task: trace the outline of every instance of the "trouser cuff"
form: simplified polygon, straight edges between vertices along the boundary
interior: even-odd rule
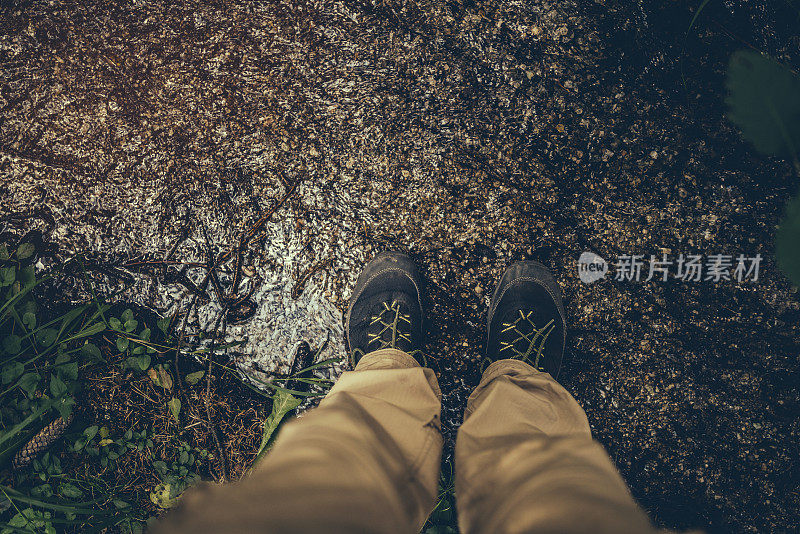
[[[382,369],[403,369],[420,367],[420,364],[411,356],[400,350],[392,348],[385,348],[367,354],[361,358],[355,367],[355,371]]]
[[[536,369],[530,365],[520,360],[514,359],[502,359],[494,362],[485,369],[482,376],[479,387],[484,386],[499,376],[504,375],[533,374],[546,374]]]

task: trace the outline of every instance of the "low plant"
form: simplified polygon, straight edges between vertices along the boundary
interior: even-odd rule
[[[139,431],[129,429],[122,435],[115,439],[111,437],[108,427],[104,426],[91,425],[85,429],[71,447],[71,451],[77,453],[83,453],[91,458],[97,458],[101,466],[105,468],[130,451],[144,452],[153,448],[153,432],[146,429]]]
[[[197,471],[201,460],[208,457],[208,451],[204,449],[197,450],[190,446],[187,442],[179,441],[175,458],[171,461],[156,460],[153,465],[160,478],[160,482],[150,494],[151,501],[161,508],[166,509],[174,507],[177,503],[178,497],[189,487],[201,479]]]
[[[452,462],[449,460],[444,462],[441,471],[436,504],[422,530],[423,534],[455,534],[458,532],[457,527],[457,519],[455,507],[455,493],[454,474]]]
[[[727,90],[728,120],[740,130],[742,137],[763,155],[785,159],[790,162],[796,177],[800,179],[800,76],[796,71],[765,53],[751,49],[745,49],[735,52],[730,58],[725,84]],[[800,286],[800,187],[797,195],[788,201],[783,218],[778,228],[775,240],[776,259],[779,267],[795,286]],[[688,26],[687,36],[710,1],[703,0],[695,12]]]
[[[124,490],[90,474],[72,475],[63,468],[63,458],[69,453],[95,457],[103,468],[129,449],[148,446],[149,436],[131,431],[111,442],[103,441],[110,438],[94,425],[87,427],[69,447],[53,447],[72,420],[77,397],[82,387],[81,378],[88,368],[106,363],[99,347],[105,334],[127,339],[126,353],[135,359],[149,351],[141,342],[130,341],[148,336],[144,330],[138,331],[130,309],[122,314],[125,322],[108,316],[112,307],[96,298],[86,303],[68,306],[64,312],[53,317],[52,310],[41,308],[34,296],[37,290],[69,269],[75,268],[78,259],[43,273],[36,273],[33,264],[37,251],[32,243],[23,241],[13,246],[0,245],[0,470],[14,464],[11,476],[3,477],[14,485],[0,485],[0,532],[48,532],[69,529],[102,528],[123,523],[140,522],[148,518],[122,498]],[[120,340],[116,348],[126,343]]]
[[[189,413],[197,414],[197,406],[182,406],[196,398],[197,388],[208,388],[215,369],[234,377],[262,396],[271,412],[265,420],[257,459],[268,452],[280,426],[305,399],[324,396],[333,381],[315,376],[314,371],[332,364],[336,359],[314,362],[324,347],[297,357],[288,376],[243,380],[236,370],[221,362],[219,356],[237,343],[217,344],[214,336],[206,336],[199,347],[181,345],[183,334],[174,333],[174,317],[158,319],[149,325],[131,309],[114,308],[96,295],[78,258],[49,272],[37,273],[33,266],[36,255],[34,246],[24,241],[12,246],[0,245],[0,453],[0,532],[96,531],[107,528],[132,533],[141,533],[156,512],[174,506],[182,493],[209,471],[209,460],[218,456],[192,446],[191,433],[183,423]],[[149,383],[148,403],[161,404],[175,424],[165,423],[161,415],[148,422],[146,410],[135,427],[119,428],[110,422],[118,419],[107,407],[82,393],[96,377],[123,376],[132,389]],[[53,306],[41,308],[35,296],[41,294],[49,282],[68,273],[82,273],[92,297],[88,302],[65,306],[53,317]],[[177,367],[178,357],[204,362],[205,370],[190,363],[182,374]],[[139,471],[128,478],[126,470],[133,466]],[[106,410],[102,423],[97,409]],[[162,424],[156,437],[153,424]],[[14,463],[14,472],[2,471]],[[74,415],[80,401],[86,404]],[[128,480],[139,480],[133,487]]]
[[[728,71],[726,85],[728,89],[729,120],[740,129],[743,137],[751,143],[757,151],[765,155],[789,159],[794,169],[796,176],[800,177],[800,97],[800,77],[791,69],[772,58],[751,50],[741,50],[732,55]],[[776,237],[776,257],[779,267],[794,284],[800,286],[800,191],[797,196],[789,201],[783,220],[780,224]]]

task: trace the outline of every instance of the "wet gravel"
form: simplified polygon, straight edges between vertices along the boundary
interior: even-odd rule
[[[504,268],[514,259],[533,258],[551,266],[564,292],[569,321],[568,355],[560,379],[584,406],[596,437],[606,446],[636,496],[657,524],[673,528],[701,527],[713,532],[793,531],[799,527],[800,306],[797,291],[780,275],[772,258],[774,228],[797,181],[786,164],[756,156],[723,119],[723,75],[729,53],[745,45],[763,49],[798,68],[798,45],[783,4],[757,8],[738,2],[711,3],[686,37],[696,2],[418,2],[348,0],[324,2],[16,2],[0,10],[0,192],[3,229],[18,233],[37,228],[60,257],[87,250],[104,278],[146,280],[126,296],[163,312],[168,306],[158,291],[180,272],[196,283],[202,273],[180,269],[236,248],[258,221],[287,199],[234,256],[218,264],[220,293],[240,291],[238,271],[254,285],[267,278],[280,287],[279,298],[304,298],[325,312],[306,319],[315,337],[333,309],[342,312],[362,262],[384,247],[409,251],[428,275],[430,353],[437,359],[451,438],[470,388],[476,381],[488,297]],[[740,254],[764,256],[759,282],[579,282],[575,261],[587,249],[611,261],[621,254]],[[287,369],[292,356],[283,348],[266,354]],[[225,308],[210,288],[203,300]],[[234,318],[246,325],[256,313]]]

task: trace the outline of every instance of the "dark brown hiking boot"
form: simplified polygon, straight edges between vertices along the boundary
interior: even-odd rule
[[[421,278],[418,269],[409,256],[395,252],[382,252],[367,264],[357,281],[347,314],[346,327],[347,342],[351,363],[354,367],[365,354],[385,348],[396,348],[416,358],[421,364],[426,365],[422,351],[423,335],[422,331],[423,315],[420,293]]]
[[[560,288],[547,268],[535,261],[520,261],[510,266],[503,275],[493,295],[488,316],[488,337],[486,355],[482,365],[484,369],[492,362],[502,359],[518,359],[556,378],[560,369],[564,351],[566,331],[566,323]]]

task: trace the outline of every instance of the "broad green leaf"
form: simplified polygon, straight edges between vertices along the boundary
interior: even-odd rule
[[[8,524],[8,526],[22,529],[24,527],[28,527],[27,530],[34,526],[36,526],[34,523],[35,519],[34,510],[30,508],[27,508],[22,510],[12,517]],[[13,532],[12,530],[8,529],[9,532]]]
[[[69,417],[75,404],[75,400],[72,396],[57,400],[54,402],[54,406],[58,411],[62,419],[66,421]]]
[[[800,195],[791,200],[787,206],[786,213],[777,232],[776,239],[776,258],[779,267],[793,284],[800,287]]]
[[[129,339],[124,337],[118,337],[116,341],[116,345],[118,350],[123,353],[127,351],[129,344]]]
[[[111,318],[110,318],[108,322],[112,329],[117,330],[121,330],[122,326],[122,324],[119,319],[113,317]]]
[[[12,266],[7,267],[0,268],[0,286],[6,286],[10,285],[16,280],[16,269]]]
[[[171,321],[172,320],[168,317],[164,317],[164,318],[159,319],[156,324],[159,329],[165,336],[168,332],[169,328]]]
[[[181,408],[181,401],[177,398],[173,397],[168,403],[169,409],[175,421],[178,426],[180,423],[179,416]]]
[[[139,338],[143,341],[149,342],[151,337],[151,331],[148,327],[142,330],[143,331],[139,334]]]
[[[141,371],[147,370],[150,365],[151,361],[150,355],[146,354],[142,354],[135,358],[138,366]]]
[[[74,443],[73,448],[73,452],[78,452],[84,448],[87,445],[88,441],[86,437],[84,436],[80,436]]]
[[[83,434],[87,439],[87,441],[91,441],[98,433],[100,428],[96,425],[91,425],[93,426],[88,427],[84,430]]]
[[[62,396],[67,392],[67,388],[63,381],[55,374],[51,374],[50,387],[50,391],[53,398],[56,399]]]
[[[19,270],[17,278],[22,282],[23,286],[28,287],[33,287],[36,283],[35,271],[32,266],[28,266]]]
[[[168,468],[165,462],[161,460],[157,460],[153,462],[153,466],[157,473],[161,476],[165,475],[168,469]]]
[[[63,364],[57,367],[56,370],[60,376],[66,379],[71,380],[77,380],[78,376],[78,362],[72,362],[71,363]]]
[[[18,260],[23,260],[28,258],[32,256],[35,251],[34,245],[30,243],[23,243],[18,246],[16,253]]]
[[[201,370],[201,371],[194,372],[186,375],[185,380],[189,385],[193,385],[197,383],[197,382],[204,377],[205,371]]]
[[[27,393],[29,397],[33,395],[37,388],[41,377],[38,373],[32,372],[23,375],[20,379],[17,384],[21,389]]]
[[[18,378],[23,374],[24,370],[24,365],[20,362],[12,362],[3,366],[2,375],[2,382],[4,385],[12,382]]]
[[[12,334],[3,339],[3,349],[9,354],[14,355],[18,354],[21,350],[21,338],[14,334]]]
[[[91,361],[102,361],[102,355],[98,347],[91,343],[85,343],[81,348],[81,354],[85,357]]]
[[[287,413],[296,408],[301,404],[302,400],[288,393],[278,390],[273,396],[272,412],[267,418],[264,423],[263,433],[261,443],[255,459],[254,464],[260,460],[273,444],[277,430]]]
[[[729,106],[728,118],[741,129],[743,137],[754,145],[759,152],[767,155],[796,157],[800,148],[800,78],[788,68],[775,60],[752,50],[742,50],[732,54],[727,75],[726,86],[729,92],[726,102]]]
[[[10,257],[6,244],[0,244],[0,260],[6,260],[10,259]]]
[[[71,499],[75,499],[79,498],[84,494],[81,490],[72,484],[66,483],[61,483],[59,486],[59,494],[67,498]]]
[[[78,376],[78,362],[72,362],[71,363],[65,364],[58,367],[56,369],[59,375],[65,379],[70,380],[77,380]]]
[[[50,347],[57,340],[58,336],[58,331],[51,328],[47,328],[39,331],[36,337],[40,344],[44,347]]]
[[[30,330],[35,329],[37,323],[35,314],[31,312],[27,312],[23,314],[22,319],[23,324]]]

